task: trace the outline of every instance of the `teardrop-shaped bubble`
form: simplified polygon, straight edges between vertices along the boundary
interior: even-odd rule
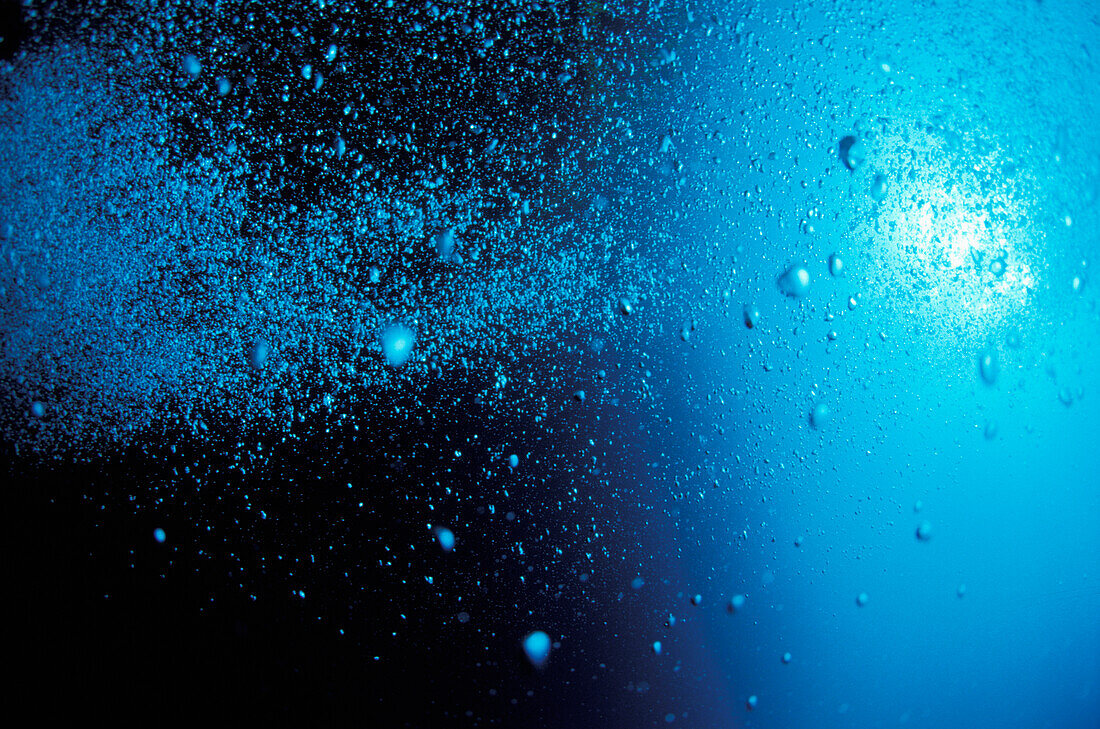
[[[849,171],[854,171],[866,160],[866,150],[864,145],[854,136],[850,135],[842,138],[839,144],[839,152],[840,158]]]
[[[760,319],[760,312],[758,308],[751,304],[745,304],[743,307],[743,321],[746,328],[753,329],[757,327]]]
[[[455,545],[455,535],[451,530],[445,527],[438,527],[436,530],[436,536],[441,548],[445,551],[448,552],[452,551]]]

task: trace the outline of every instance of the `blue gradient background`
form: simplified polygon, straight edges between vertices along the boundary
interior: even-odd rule
[[[423,246],[438,222],[410,204],[410,229],[365,230],[353,273],[386,245],[386,287],[370,289],[371,312],[420,325],[405,369],[383,367],[381,345],[355,330],[352,368],[340,343],[294,365],[288,439],[183,421],[144,443],[163,413],[148,407],[140,423],[110,423],[133,441],[77,463],[33,459],[5,440],[12,483],[31,483],[12,509],[24,549],[50,566],[23,566],[21,605],[32,644],[19,654],[26,686],[83,686],[109,708],[118,696],[146,696],[156,712],[199,696],[234,705],[247,718],[283,718],[290,705],[321,723],[392,726],[928,727],[1093,729],[1100,726],[1100,90],[1100,10],[1094,2],[624,3],[613,12],[582,3],[568,4],[572,50],[614,27],[619,47],[576,61],[592,86],[554,86],[563,118],[590,125],[521,147],[527,126],[508,128],[493,96],[468,95],[489,120],[477,134],[424,135],[451,156],[451,168],[414,148],[375,147],[378,165],[443,181],[468,144],[470,177],[513,174],[483,230],[485,259],[499,264],[482,279]],[[239,377],[239,393],[267,408],[264,376],[232,359],[246,350],[197,321],[195,340],[219,345],[203,367],[177,372],[156,346],[146,353],[186,403],[190,379]],[[361,315],[307,302],[316,262],[304,255],[292,281],[261,296],[285,305],[288,332],[321,339]],[[330,138],[294,129],[319,149],[309,184],[341,184]],[[538,629],[553,641],[545,667],[528,665],[522,638]],[[786,296],[776,282],[790,267],[804,267],[811,281],[805,296]],[[87,388],[94,396],[140,369],[131,355]],[[402,48],[414,32],[380,40],[365,33],[354,53]],[[838,148],[849,134],[863,141],[867,160],[849,171]],[[452,199],[439,181],[439,210],[477,209],[476,190]],[[200,95],[218,70],[211,59],[206,78],[178,80],[171,93]],[[259,307],[232,332],[250,337],[272,318]],[[332,266],[331,281],[355,292],[347,255]],[[492,72],[485,45],[471,33],[463,52]],[[541,38],[533,65],[557,63],[557,46]],[[119,645],[115,673],[86,668]],[[994,382],[983,380],[978,362],[990,352],[999,366]],[[21,400],[15,407],[16,433],[35,432]],[[275,129],[293,112],[261,103]],[[438,548],[436,526],[453,531],[454,550]],[[442,108],[443,75],[423,93]],[[256,148],[279,158],[257,123]],[[304,229],[321,239],[336,214]],[[129,394],[163,393],[153,377]],[[877,174],[888,182],[883,200],[870,196]],[[744,306],[760,310],[756,327],[744,326]],[[230,295],[210,319],[234,316]],[[844,276],[829,274],[830,255],[844,260]],[[824,404],[831,416],[813,424],[809,415]],[[539,32],[560,18],[534,14]],[[58,355],[79,376],[87,365]],[[19,361],[41,361],[29,344]]]

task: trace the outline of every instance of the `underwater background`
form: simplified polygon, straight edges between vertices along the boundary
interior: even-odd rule
[[[5,464],[9,657],[17,671],[11,706],[55,716],[367,726],[1010,727],[1100,727],[1100,281],[1100,6],[1086,0],[735,2],[53,2],[0,3],[0,426]]]

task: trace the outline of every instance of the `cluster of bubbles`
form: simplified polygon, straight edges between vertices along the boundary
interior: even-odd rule
[[[9,439],[27,446],[61,451],[170,428],[198,434],[218,428],[289,427],[328,403],[366,398],[389,382],[518,359],[553,338],[609,330],[622,289],[638,292],[650,285],[634,224],[636,203],[619,204],[631,181],[610,189],[602,157],[577,140],[620,152],[610,134],[621,118],[599,115],[617,72],[587,35],[599,31],[600,17],[553,6],[478,17],[472,10],[327,7],[302,15],[287,9],[241,14],[228,7],[195,16],[123,3],[109,10],[75,9],[31,15],[31,37],[0,77],[0,367],[2,428]],[[560,74],[546,81],[547,53],[559,58]],[[568,37],[543,35],[547,28],[573,28]]]

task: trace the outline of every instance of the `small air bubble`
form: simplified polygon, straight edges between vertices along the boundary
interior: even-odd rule
[[[985,349],[979,356],[979,369],[980,375],[985,384],[991,386],[995,384],[999,373],[999,365],[996,352],[992,349]]]
[[[536,668],[542,668],[546,663],[550,654],[551,644],[551,640],[548,634],[541,630],[537,630],[528,634],[522,642],[523,650],[531,664]]]
[[[436,537],[441,548],[446,552],[451,552],[455,545],[455,535],[450,529],[443,527],[437,527],[436,532]]]
[[[403,324],[391,324],[384,331],[382,335],[382,349],[385,360],[391,367],[400,367],[408,360],[415,342],[415,334],[410,328]]]
[[[841,257],[838,254],[834,253],[828,257],[828,266],[830,274],[835,277],[842,277],[845,273],[845,266]]]
[[[746,328],[753,329],[757,327],[759,323],[760,315],[759,309],[751,304],[745,304],[742,311],[744,324]]]
[[[887,178],[883,174],[879,174],[874,177],[871,185],[869,193],[872,199],[877,202],[881,202],[887,197],[889,186]]]
[[[839,144],[839,155],[841,160],[849,171],[854,171],[866,160],[866,150],[864,145],[854,136],[849,135],[842,138]]]
[[[182,64],[184,71],[193,77],[197,77],[201,73],[202,65],[198,58],[192,54],[186,54],[183,59]]]
[[[787,296],[796,298],[805,296],[809,292],[810,284],[810,275],[807,269],[802,266],[793,266],[785,271],[778,279],[778,285],[781,291]]]

